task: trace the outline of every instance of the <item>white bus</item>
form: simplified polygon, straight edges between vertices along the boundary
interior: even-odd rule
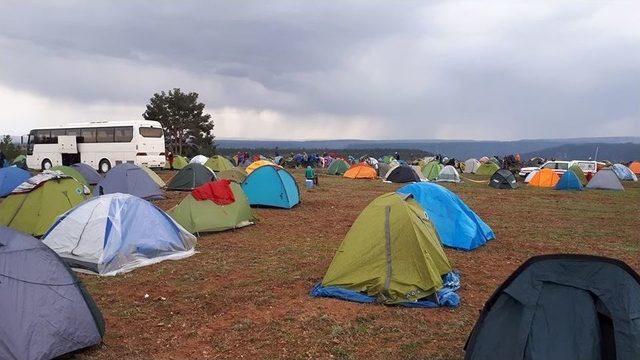
[[[28,168],[45,170],[58,165],[70,165],[81,162],[86,164],[103,173],[109,171],[112,167],[121,163],[130,163],[152,167],[163,167],[166,163],[164,136],[160,123],[156,121],[137,120],[135,121],[123,121],[74,123],[64,126],[33,129],[30,133],[28,139],[27,164]]]

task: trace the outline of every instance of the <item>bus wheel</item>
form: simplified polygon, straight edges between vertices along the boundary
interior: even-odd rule
[[[111,163],[106,159],[102,159],[99,163],[99,168],[100,172],[105,173],[107,173],[111,168]]]
[[[46,160],[43,160],[41,165],[42,171],[48,170],[51,169],[52,165],[51,161],[48,159],[44,159]]]

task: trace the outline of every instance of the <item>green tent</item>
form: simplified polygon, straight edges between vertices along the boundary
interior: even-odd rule
[[[26,156],[24,155],[19,155],[12,161],[12,165],[14,165],[21,168],[26,170],[27,169],[26,162]]]
[[[350,167],[350,166],[345,160],[341,159],[334,159],[329,166],[326,172],[330,175],[343,175]]]
[[[171,190],[191,190],[215,179],[215,173],[208,168],[198,163],[191,163],[182,169],[171,179],[167,185],[167,188]]]
[[[233,164],[227,159],[225,157],[218,155],[216,155],[209,158],[204,165],[208,167],[210,169],[215,172],[223,171],[224,170],[229,170],[234,168]]]
[[[364,209],[353,224],[339,248],[322,282],[322,286],[335,286],[362,293],[378,298],[382,303],[391,304],[418,300],[434,293],[443,286],[441,276],[451,271],[451,266],[442,248],[433,224],[426,217],[425,212],[411,196],[394,193],[388,193],[377,198]]]
[[[172,168],[176,170],[180,170],[185,167],[189,164],[189,161],[184,157],[179,155],[175,155],[173,159],[173,164]],[[171,169],[171,167],[169,163],[169,161],[167,161],[165,165],[164,169]]]
[[[228,170],[219,171],[221,172],[216,173],[216,177],[219,179],[226,179],[234,181],[240,184],[246,179],[247,175],[245,171],[241,169],[237,168],[233,168]]]
[[[381,161],[385,163],[390,164],[391,162],[396,160],[394,156],[390,155],[386,155],[382,157]]]
[[[588,182],[588,181],[586,178],[585,174],[581,168],[576,164],[575,164],[570,167],[569,168],[570,171],[574,172],[580,181],[580,183],[584,186],[586,186]]]
[[[436,179],[443,168],[442,164],[436,161],[433,161],[428,163],[422,168],[422,172],[424,176],[427,180],[432,181]]]
[[[500,169],[500,167],[494,163],[489,161],[479,166],[476,172],[477,175],[490,176],[491,176]]]
[[[83,201],[88,198],[86,194],[87,190],[81,183],[70,177],[64,177],[47,180],[28,192],[10,194],[0,205],[0,225],[7,226],[19,231],[36,236],[43,236],[51,225],[55,222],[56,218]]]
[[[235,198],[233,203],[225,205],[219,205],[210,200],[197,200],[190,194],[185,197],[177,206],[168,211],[168,214],[188,231],[193,233],[222,231],[237,228],[252,224],[255,220],[246,196],[239,184],[231,181],[230,186]]]
[[[75,169],[71,167],[67,166],[55,166],[49,169],[52,171],[58,171],[64,174],[73,178],[81,183],[86,186],[89,187],[89,183],[88,182],[82,174]]]
[[[145,166],[140,166],[141,169],[146,172],[153,181],[161,188],[166,186],[166,184],[162,178],[156,173],[151,169]]]

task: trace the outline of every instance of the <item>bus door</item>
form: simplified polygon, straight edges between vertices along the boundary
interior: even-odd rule
[[[62,159],[62,165],[69,166],[80,162],[80,153],[78,152],[77,141],[77,137],[70,135],[57,135],[58,150],[61,155]]]

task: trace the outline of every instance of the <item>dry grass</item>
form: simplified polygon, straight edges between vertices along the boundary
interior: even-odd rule
[[[462,275],[462,306],[457,309],[425,310],[355,304],[336,300],[309,298],[308,291],[323,275],[348,228],[362,209],[378,195],[395,190],[398,186],[375,181],[356,181],[322,175],[320,188],[302,191],[302,204],[292,210],[256,209],[260,221],[257,225],[235,231],[212,234],[199,238],[198,254],[186,260],[165,262],[116,277],[81,276],[106,318],[107,332],[103,346],[78,355],[84,359],[218,359],[233,358],[266,359],[280,358],[299,359],[333,358],[342,359],[458,359],[463,356],[462,347],[483,303],[497,286],[523,261],[532,255],[560,252],[597,254],[621,259],[640,271],[639,248],[640,186],[625,184],[627,192],[588,191],[573,193],[525,188],[514,191],[493,190],[485,185],[469,182],[447,186],[462,197],[493,229],[498,239],[473,252],[445,251]],[[172,193],[158,204],[167,210],[183,197],[184,193]],[[294,172],[301,184],[302,172]]]

